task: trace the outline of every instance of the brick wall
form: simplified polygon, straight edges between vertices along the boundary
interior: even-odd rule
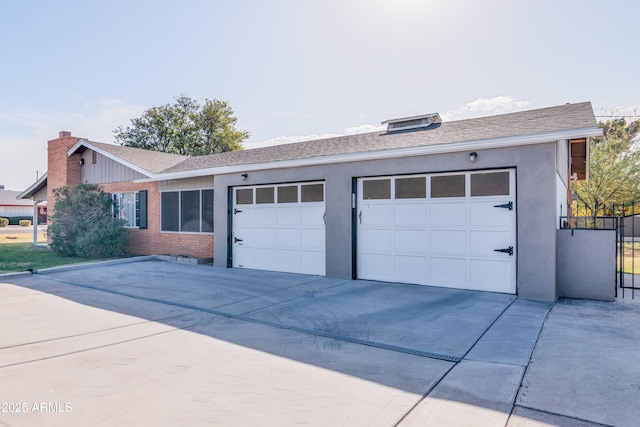
[[[132,254],[143,255],[159,254],[184,255],[201,258],[211,258],[213,254],[213,235],[202,233],[160,233],[160,195],[157,182],[147,183],[135,183],[131,181],[102,184],[104,191],[112,193],[148,190],[148,228],[144,230],[131,228],[127,230],[129,237],[129,250]],[[66,185],[71,186],[81,183],[82,172],[80,162],[81,154],[66,155],[70,148],[83,138],[72,136],[70,132],[59,132],[59,138],[48,141],[48,169],[47,186],[48,214],[54,214],[55,202],[53,195],[53,190]]]
[[[184,255],[200,258],[213,258],[213,235],[204,233],[188,233],[160,232],[160,195],[157,182],[145,183],[134,183],[130,181],[100,185],[106,192],[113,193],[129,192],[147,190],[148,228],[143,230],[134,228],[128,229],[129,241],[129,250],[132,254],[145,255],[157,254]]]
[[[54,214],[55,208],[55,199],[53,194],[53,190],[67,185],[73,186],[81,182],[81,175],[80,154],[75,154],[71,156],[67,155],[68,150],[83,138],[71,136],[71,132],[61,131],[59,134],[59,138],[48,141],[48,158],[47,197],[48,215]]]

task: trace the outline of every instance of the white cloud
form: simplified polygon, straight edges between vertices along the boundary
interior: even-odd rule
[[[454,110],[445,112],[441,114],[442,119],[447,121],[464,119],[466,118],[500,114],[522,110],[530,106],[530,102],[517,99],[511,96],[498,96],[491,98],[480,98],[466,104]]]

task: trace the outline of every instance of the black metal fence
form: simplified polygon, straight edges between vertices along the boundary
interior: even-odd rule
[[[635,289],[640,290],[640,202],[633,201],[628,203],[603,205],[593,207],[574,201],[572,208],[572,216],[561,217],[560,228],[589,229],[612,229],[617,231],[616,258],[616,296],[626,297],[625,292],[630,293],[632,299],[635,298]]]

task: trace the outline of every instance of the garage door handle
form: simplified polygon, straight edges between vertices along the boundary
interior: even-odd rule
[[[239,239],[235,237],[234,238],[234,243],[242,242],[243,240],[244,239]]]
[[[239,210],[234,208],[234,214],[240,213],[244,211]]]
[[[359,221],[361,225],[362,223],[362,211],[360,211],[359,214]]]
[[[504,253],[508,253],[511,257],[513,254],[513,246],[509,246],[508,248],[499,249],[495,249],[494,251]]]
[[[493,207],[502,208],[508,209],[509,211],[513,210],[513,203],[514,202],[510,201],[507,203],[498,205],[494,205]]]
[[[323,217],[324,224],[326,225],[326,212],[324,212]]]

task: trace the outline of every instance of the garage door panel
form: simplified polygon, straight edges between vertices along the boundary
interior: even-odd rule
[[[301,240],[300,239],[300,230],[296,228],[286,229],[281,228],[277,230],[277,247],[282,248],[299,248]]]
[[[255,230],[251,228],[243,227],[245,228],[238,228],[233,232],[234,237],[238,239],[236,246],[244,247],[251,246],[255,245]]]
[[[430,252],[434,254],[446,254],[467,253],[467,232],[464,230],[432,230],[430,234],[431,238]]]
[[[491,291],[496,292],[504,292],[511,293],[515,292],[515,283],[512,279],[514,275],[513,264],[506,260],[498,260],[472,259],[470,263],[471,282],[474,289]]]
[[[388,278],[392,277],[393,270],[392,268],[393,264],[392,255],[388,254],[370,253],[363,253],[361,259],[361,267],[371,275],[371,278],[379,278],[383,277]]]
[[[270,247],[268,248],[256,248],[255,252],[256,256],[255,263],[258,268],[263,268],[276,265],[277,262],[276,251],[274,247]]]
[[[512,243],[511,231],[483,230],[472,230],[470,233],[470,250],[471,254],[485,255],[490,256],[502,256],[502,254],[493,250],[497,249],[508,248]]]
[[[394,220],[395,225],[401,226],[404,225],[410,226],[417,225],[426,225],[428,220],[427,211],[427,206],[426,202],[421,202],[417,203],[408,203],[396,204],[394,208],[395,212]]]
[[[325,245],[324,241],[325,237],[324,229],[319,228],[313,229],[308,228],[300,229],[301,243],[300,241],[301,248],[306,249],[324,249]]]
[[[254,212],[254,208],[247,208],[243,206],[237,209],[238,212],[233,214],[233,222],[234,226],[239,227],[248,226],[253,228],[255,221]]]
[[[297,272],[301,269],[300,264],[300,251],[295,249],[277,249],[277,265],[278,269],[289,271]]]
[[[378,200],[365,200],[359,195],[357,207],[359,216],[356,220],[358,277],[366,279],[404,282],[456,288],[515,293],[516,275],[516,248],[515,170],[476,171],[381,178],[360,178],[357,189],[386,185]],[[413,183],[412,179],[420,183],[419,191],[407,192],[405,187],[398,189],[397,183]],[[494,251],[513,247],[513,255]],[[424,191],[423,180],[430,191]],[[375,183],[366,187],[367,181]],[[494,206],[506,204],[506,208]],[[510,201],[512,209],[508,209]]]
[[[428,242],[427,231],[423,229],[396,229],[394,233],[394,248],[396,253],[401,253],[405,254],[409,253],[418,254],[425,256],[427,253]]]
[[[300,209],[300,223],[303,225],[324,225],[324,216],[325,210],[324,206],[305,206],[303,205]]]
[[[300,258],[301,270],[308,273],[306,274],[326,275],[325,266],[325,256],[324,251],[316,251],[304,250],[300,252]]]
[[[276,211],[273,207],[261,207],[253,210],[252,209],[252,213],[255,217],[255,225],[260,226],[269,225],[269,226],[277,224],[277,220]]]
[[[277,212],[277,223],[280,225],[296,225],[300,224],[300,209],[298,206],[294,206],[286,207],[279,206],[276,208]]]
[[[361,240],[359,246],[364,251],[378,251],[391,252],[393,248],[393,241],[392,230],[375,228],[369,228]]]
[[[494,207],[497,205],[508,203],[508,200],[491,200],[493,201],[475,202],[470,202],[470,217],[472,226],[510,226],[514,219],[513,210],[511,211],[507,208]]]
[[[422,256],[410,256],[396,255],[394,258],[394,272],[399,281],[410,282],[416,282],[414,281],[424,282],[428,274],[428,262],[426,257]]]
[[[274,228],[260,228],[253,231],[254,237],[253,245],[257,247],[275,247],[275,243],[277,238],[277,230]]]
[[[234,266],[241,267],[250,266],[255,264],[255,253],[254,248],[248,248],[240,246],[235,246],[234,251],[233,258]]]
[[[463,258],[431,257],[430,262],[430,268],[431,282],[437,287],[439,282],[445,281],[450,282],[465,283],[467,280],[467,260]]]
[[[241,204],[234,204],[231,216],[232,224],[232,250],[231,257],[233,266],[238,267],[311,274],[325,274],[325,251],[326,243],[324,219],[325,205],[323,201],[324,182],[289,184],[273,186],[238,187],[234,191],[235,198],[240,197]],[[303,186],[309,187],[305,193]]]
[[[432,203],[430,207],[431,221],[431,226],[466,226],[466,203],[462,202],[454,203]]]
[[[389,204],[366,204],[362,209],[359,215],[359,219],[363,225],[392,225],[392,206]]]

